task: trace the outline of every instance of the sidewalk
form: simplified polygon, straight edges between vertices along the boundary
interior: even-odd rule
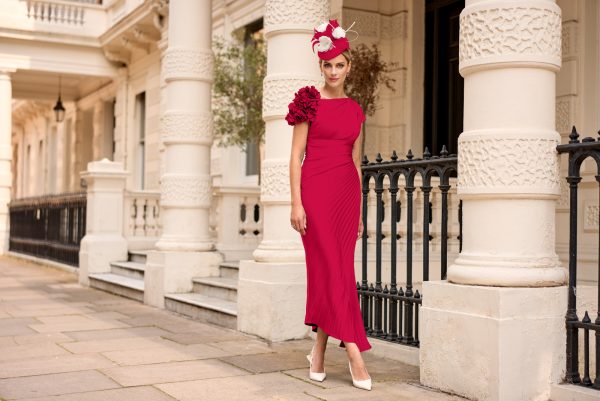
[[[328,343],[326,358],[327,379],[321,383],[308,379],[308,363],[305,356],[311,349],[312,339],[298,340],[270,344],[261,339],[232,330],[197,322],[178,315],[93,289],[80,286],[73,274],[8,257],[0,257],[0,400],[81,401],[254,400],[334,400],[457,401],[461,398],[424,389],[418,384],[419,369],[390,360],[374,357],[368,351],[363,354],[373,381],[373,390],[369,392],[352,387],[345,350]]]

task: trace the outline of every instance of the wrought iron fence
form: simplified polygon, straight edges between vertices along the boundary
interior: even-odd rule
[[[580,141],[575,127],[573,127],[568,144],[557,145],[557,152],[568,154],[568,175],[566,179],[569,186],[569,264],[568,307],[565,319],[567,333],[566,356],[567,362],[566,381],[570,383],[600,389],[600,328],[600,308],[593,323],[586,310],[582,319],[578,318],[576,305],[577,301],[577,253],[578,197],[578,184],[582,181],[581,167],[585,159],[592,158],[596,163],[598,171],[595,177],[600,184],[600,138],[585,137]],[[590,331],[595,332],[595,366],[596,374],[593,382],[590,376]],[[583,378],[580,374],[579,357],[579,334],[583,332],[584,347],[583,352],[584,359],[583,368]],[[600,307],[600,285],[598,291],[598,307]],[[597,269],[600,274],[600,261]]]
[[[86,192],[81,192],[74,193],[25,198],[13,200],[9,203],[10,225],[9,250],[60,262],[78,267],[80,242],[85,233],[86,205]]]
[[[439,180],[441,210],[439,234],[441,278],[445,280],[448,260],[448,228],[449,208],[448,195],[451,188],[450,177],[456,177],[457,167],[457,155],[447,153],[445,146],[439,156],[432,156],[426,148],[422,158],[415,158],[410,150],[405,159],[399,160],[394,150],[390,161],[383,161],[379,153],[375,162],[369,162],[365,156],[362,163],[362,217],[364,229],[362,240],[362,281],[356,284],[366,332],[368,336],[415,347],[419,347],[419,311],[423,295],[413,287],[414,195],[419,185],[422,199],[422,230],[420,234],[422,245],[422,280],[428,282],[430,275],[430,242],[435,238],[429,230],[433,220],[433,205],[430,198],[433,188],[433,179]],[[382,244],[383,240],[382,227],[385,220],[383,195],[385,179],[389,181],[388,188],[390,199],[389,235],[390,259],[390,288],[386,285],[382,287]],[[371,189],[370,183],[374,180],[375,204],[375,282],[369,282],[368,267],[369,236],[367,232],[368,222],[368,200]],[[401,236],[397,227],[403,223],[401,214],[402,206],[398,196],[400,191],[405,191],[406,198],[405,217],[406,277],[404,289],[398,285],[397,272],[397,243]],[[460,228],[462,217],[462,202],[459,202],[458,218]],[[459,248],[462,240],[458,234]],[[399,183],[403,177],[404,186]]]

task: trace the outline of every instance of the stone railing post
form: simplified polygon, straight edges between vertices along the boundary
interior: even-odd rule
[[[86,234],[81,240],[79,256],[80,262],[79,283],[83,285],[89,285],[89,275],[95,273],[104,273],[110,271],[110,261],[127,260],[127,242],[123,235],[123,213],[124,191],[127,174],[124,170],[121,162],[113,162],[105,158],[101,160],[89,162],[87,170],[80,173],[81,178],[87,183],[86,224]]]

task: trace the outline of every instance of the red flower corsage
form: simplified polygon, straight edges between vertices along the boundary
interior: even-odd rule
[[[315,119],[318,106],[318,101],[320,98],[320,92],[313,86],[306,86],[296,91],[294,100],[288,105],[289,111],[285,118],[289,125],[294,125],[307,120],[311,122]]]

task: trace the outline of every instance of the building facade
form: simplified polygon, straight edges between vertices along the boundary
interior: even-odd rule
[[[365,247],[356,246],[356,273],[390,284],[389,271],[398,269],[398,284],[407,286],[408,260],[415,263],[414,288],[424,295],[415,326],[419,327],[420,345],[411,347],[373,338],[374,351],[420,366],[422,384],[479,400],[599,399],[594,390],[560,384],[567,381],[565,315],[567,311],[570,211],[567,158],[558,155],[556,145],[568,143],[574,125],[582,136],[595,136],[600,126],[600,4],[594,0],[377,0],[199,0],[4,0],[0,26],[0,174],[0,229],[4,253],[35,255],[34,249],[51,249],[45,255],[76,250],[79,282],[275,341],[310,335],[303,322],[305,287],[304,251],[298,234],[288,225],[290,204],[288,165],[292,131],[283,118],[297,88],[321,83],[317,59],[308,45],[316,24],[335,17],[345,29],[353,22],[359,36],[350,46],[377,44],[394,80],[394,90],[380,89],[376,113],[368,116],[365,128],[365,155],[370,162],[412,152],[419,158],[426,147],[433,155],[457,154],[457,174],[449,179],[447,211],[439,179],[429,198],[415,190],[415,231],[404,226],[396,233],[387,219],[381,233],[372,214],[367,218]],[[267,42],[267,73],[263,87],[264,145],[241,147],[218,147],[214,140],[212,111],[214,68],[213,40],[231,35],[261,33]],[[598,275],[598,171],[592,159],[583,163],[578,202],[578,309],[595,316]],[[66,202],[74,196],[84,197],[87,209],[56,218],[70,233],[77,227],[82,239],[56,245],[47,239],[37,248],[17,230],[30,215],[9,219],[9,208],[27,207],[39,214],[39,202]],[[370,211],[382,204],[387,217],[396,203],[386,190],[382,201],[373,194],[366,196]],[[399,191],[398,213],[406,217],[414,195]],[[59,95],[65,107],[64,119],[58,123],[53,109]],[[426,279],[420,265],[430,249],[431,276]],[[425,208],[431,220],[428,236],[423,229]],[[406,251],[413,237],[415,257]],[[379,245],[383,256],[374,256]]]

